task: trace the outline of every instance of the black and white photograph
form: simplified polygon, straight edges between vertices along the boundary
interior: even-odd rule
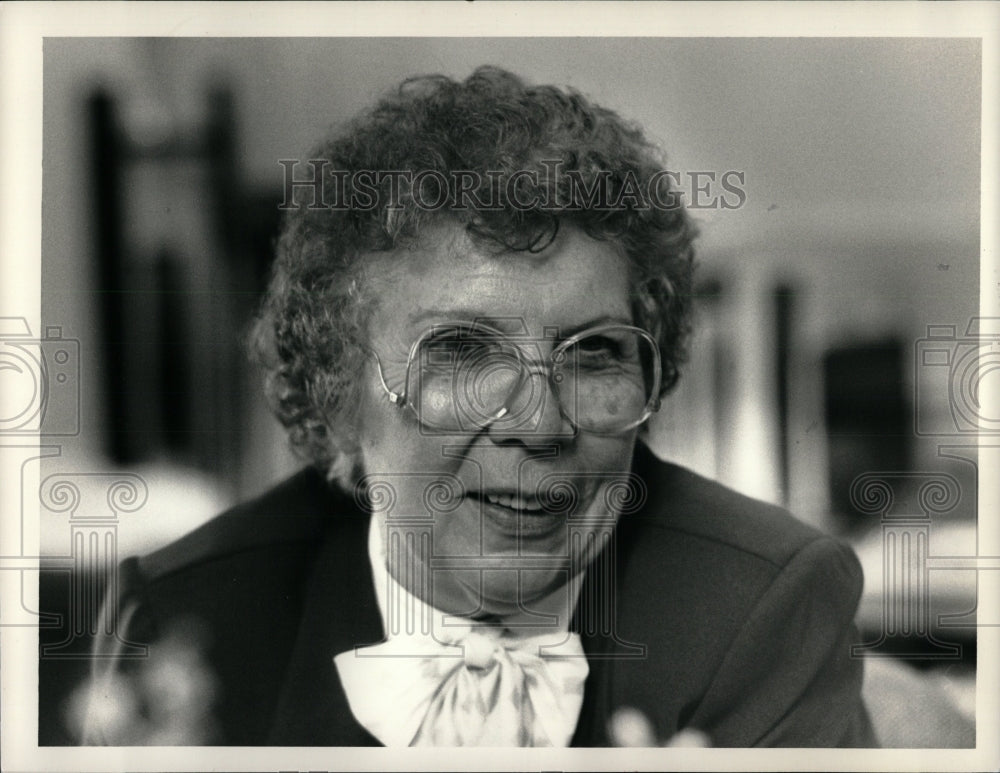
[[[29,3],[3,6],[0,327],[3,756],[8,770],[630,769],[995,770],[1000,616],[1000,275],[997,271],[999,6],[983,3],[425,3]]]

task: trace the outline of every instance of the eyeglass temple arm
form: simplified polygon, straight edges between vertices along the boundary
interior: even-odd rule
[[[380,384],[386,393],[390,402],[396,405],[402,405],[405,401],[405,395],[395,392],[389,387],[384,378],[382,364],[377,352],[371,350],[371,354],[375,360],[377,368],[377,372]]]

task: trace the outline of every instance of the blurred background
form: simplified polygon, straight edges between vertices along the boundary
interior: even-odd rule
[[[42,540],[52,571],[42,574],[42,611],[63,617],[43,634],[40,743],[72,743],[74,724],[66,697],[85,669],[67,600],[79,589],[70,570],[72,518],[89,507],[103,508],[104,472],[124,472],[143,481],[143,506],[123,511],[100,550],[123,556],[145,552],[188,531],[226,506],[259,493],[297,468],[242,350],[245,331],[267,277],[283,191],[283,159],[306,159],[317,139],[410,75],[436,72],[463,78],[480,64],[500,64],[534,82],[568,85],[641,124],[667,154],[669,170],[743,174],[743,206],[691,210],[701,229],[696,327],[690,362],[677,390],[651,424],[650,442],[656,452],[755,497],[787,506],[800,518],[852,541],[863,561],[867,583],[859,617],[864,653],[920,674],[964,718],[974,713],[976,573],[933,561],[976,553],[976,470],[972,428],[980,413],[976,363],[997,353],[995,321],[979,320],[980,48],[972,39],[432,39],[48,39],[44,42],[44,129],[41,347],[71,353],[62,363],[72,416],[49,411],[63,453],[42,463],[43,480],[74,480],[82,498],[73,508],[43,495]],[[920,589],[914,619],[893,620],[889,601],[912,573]],[[908,558],[887,550],[911,541],[923,551]]]

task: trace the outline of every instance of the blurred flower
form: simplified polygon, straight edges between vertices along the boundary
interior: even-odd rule
[[[82,686],[72,693],[66,703],[66,722],[71,732],[84,743],[117,746],[148,745],[203,745],[213,742],[217,726],[211,710],[217,693],[217,680],[207,665],[202,654],[204,644],[200,627],[190,621],[180,621],[170,628],[161,640],[150,646],[149,658],[129,662]]]
[[[709,737],[701,731],[691,728],[682,729],[669,739],[662,741],[657,738],[653,724],[644,713],[634,707],[623,707],[616,710],[612,715],[608,725],[608,732],[613,746],[621,747],[672,747],[705,748],[712,746]]]

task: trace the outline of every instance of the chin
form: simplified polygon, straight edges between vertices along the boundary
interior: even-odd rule
[[[531,607],[534,602],[540,601],[566,585],[569,572],[557,570],[526,570],[508,569],[483,572],[482,587],[467,588],[473,604],[489,614],[508,615]]]

